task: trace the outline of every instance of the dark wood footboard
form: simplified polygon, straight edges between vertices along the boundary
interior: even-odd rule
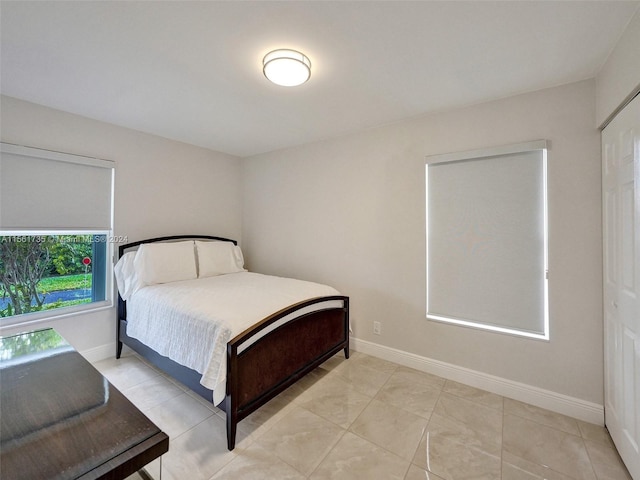
[[[227,382],[225,404],[227,415],[227,434],[229,451],[234,448],[237,423],[340,350],[344,350],[347,359],[349,355],[349,298],[342,296],[317,298],[299,303],[274,314],[231,340],[227,346]],[[289,315],[310,306],[336,300],[343,305],[339,308],[327,308],[304,314],[279,326],[245,349],[239,351],[256,336]]]

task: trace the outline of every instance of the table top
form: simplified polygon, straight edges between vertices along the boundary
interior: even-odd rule
[[[87,361],[79,354],[53,328],[23,334],[0,338],[0,473],[3,479],[22,478],[34,479],[101,478],[124,478],[168,450],[168,437],[114,387]]]

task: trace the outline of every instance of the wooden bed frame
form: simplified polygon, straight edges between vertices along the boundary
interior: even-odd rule
[[[227,378],[225,399],[217,406],[226,412],[227,438],[228,449],[232,451],[235,446],[237,423],[338,352],[344,350],[345,357],[349,359],[349,296],[327,296],[304,301],[285,308],[263,319],[228,342],[227,347]],[[200,384],[201,374],[162,356],[139,341],[127,335],[127,322],[126,303],[118,294],[117,325],[117,347],[116,358],[120,358],[124,343],[152,364],[190,388],[208,401],[213,402],[213,392]],[[194,239],[231,242],[237,245],[235,240],[220,237],[200,235],[161,237],[120,245],[118,249],[118,259],[127,251],[146,243],[178,241]],[[314,304],[336,300],[342,302],[342,307],[328,308],[301,314],[281,325],[272,326],[283,318],[296,313]],[[253,342],[248,348],[239,348],[246,342]]]

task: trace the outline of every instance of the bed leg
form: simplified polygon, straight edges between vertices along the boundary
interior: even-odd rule
[[[118,341],[117,344],[116,355],[116,359],[119,359],[121,356],[123,345],[124,344],[120,341]]]
[[[344,354],[346,359],[349,359],[350,352],[349,351],[349,346],[347,345],[344,349]]]
[[[231,451],[234,449],[235,445],[237,426],[238,420],[236,408],[233,404],[232,397],[231,395],[227,395],[225,399],[226,424],[227,430],[227,438],[228,450]]]
[[[228,450],[231,451],[235,448],[236,432],[237,427],[237,423],[232,419],[232,415],[227,411],[227,438]]]

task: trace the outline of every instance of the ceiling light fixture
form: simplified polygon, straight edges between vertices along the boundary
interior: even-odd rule
[[[311,62],[308,57],[298,51],[287,49],[280,49],[269,52],[263,59],[263,72],[266,78],[277,85],[286,86],[297,86],[306,82],[310,77]]]

